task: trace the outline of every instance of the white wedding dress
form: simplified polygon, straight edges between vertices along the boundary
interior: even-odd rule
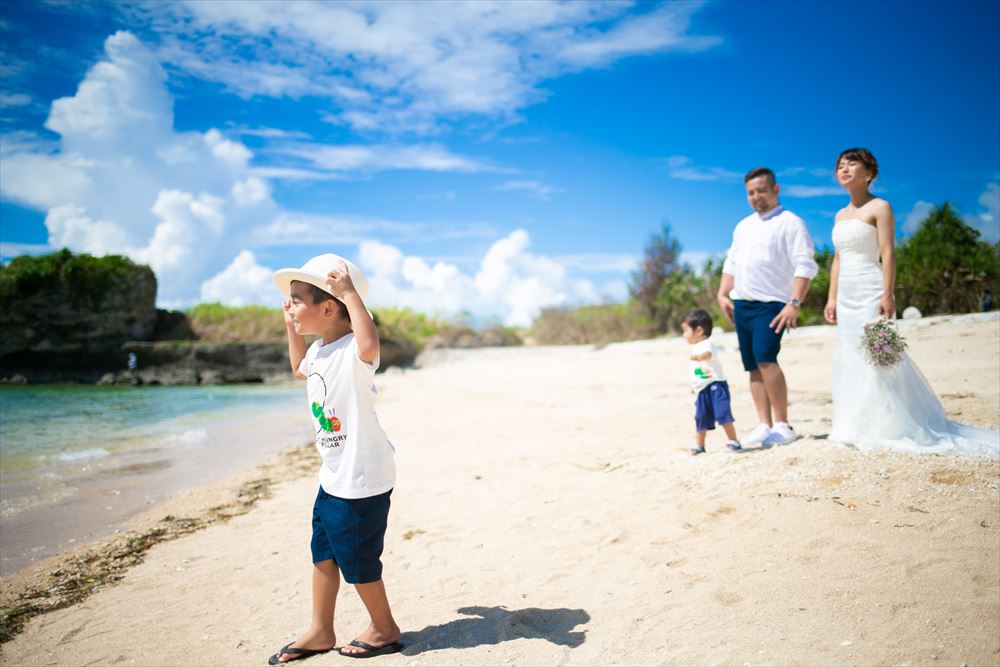
[[[878,318],[883,285],[877,230],[874,226],[858,219],[846,219],[834,224],[833,240],[840,257],[840,268],[836,307],[838,343],[833,368],[833,425],[829,440],[852,445],[862,450],[892,448],[913,452],[949,453],[1000,458],[1000,431],[991,431],[963,425],[948,420],[941,404],[921,372],[907,355],[892,368],[878,368],[868,363],[860,342],[865,324]]]

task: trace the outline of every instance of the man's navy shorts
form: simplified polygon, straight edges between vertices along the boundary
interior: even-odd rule
[[[730,406],[730,393],[727,381],[717,381],[707,386],[698,393],[695,404],[696,408],[695,415],[696,431],[714,430],[716,422],[720,425],[730,424],[734,422]]]
[[[356,499],[346,499],[330,495],[320,487],[313,508],[311,549],[313,564],[332,559],[340,570],[345,581],[351,584],[371,583],[381,579],[382,567],[380,559],[383,549],[389,509],[391,490],[380,495]]]
[[[744,369],[749,372],[757,369],[760,363],[776,363],[780,347],[781,338],[784,332],[776,333],[769,325],[784,307],[785,303],[775,302],[761,302],[741,300],[734,300],[734,321]]]

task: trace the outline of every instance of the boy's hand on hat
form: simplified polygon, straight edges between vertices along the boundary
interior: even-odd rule
[[[290,298],[283,301],[283,310],[284,320],[286,328],[294,328],[294,319],[291,311],[292,307],[292,301]]]
[[[341,298],[351,293],[356,291],[355,287],[351,279],[348,266],[345,262],[340,261],[337,267],[333,268],[328,274],[325,281],[330,288],[333,294]]]

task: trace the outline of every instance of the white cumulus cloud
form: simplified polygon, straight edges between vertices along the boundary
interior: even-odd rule
[[[494,317],[509,325],[529,325],[543,307],[597,302],[600,297],[591,281],[572,276],[565,265],[552,258],[530,252],[530,237],[525,230],[517,230],[493,243],[481,259],[474,274],[463,273],[457,265],[441,261],[430,263],[419,257],[407,256],[396,247],[376,241],[366,241],[359,245],[358,264],[369,277],[371,287],[369,297],[370,304],[406,306],[425,312],[448,316],[467,310],[483,317]]]
[[[254,253],[248,250],[242,250],[225,269],[202,283],[200,291],[201,302],[216,302],[234,306],[241,306],[251,304],[275,304],[282,298],[275,287],[272,278],[273,271],[257,263]]]
[[[214,128],[204,132],[178,132],[174,128],[171,96],[166,87],[166,74],[154,54],[130,32],[117,32],[106,39],[104,57],[88,70],[74,95],[53,101],[45,126],[60,137],[53,146],[21,136],[5,142],[0,192],[7,199],[45,211],[49,245],[97,254],[121,253],[151,265],[158,275],[160,303],[181,303],[193,301],[202,282],[218,270],[217,262],[237,255],[251,228],[271,218],[275,208],[266,179],[250,170],[251,151]]]

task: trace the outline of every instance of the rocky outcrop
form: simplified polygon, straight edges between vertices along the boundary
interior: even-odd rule
[[[198,342],[186,314],[155,309],[156,279],[151,269],[119,256],[96,258],[63,250],[52,255],[15,258],[8,266],[0,266],[0,382],[31,383],[72,382],[118,384],[208,384],[288,380],[291,376],[286,342]],[[407,340],[382,340],[380,369],[412,365],[418,350]]]
[[[155,301],[157,285],[154,273],[148,266],[138,265],[123,257],[113,256],[99,258],[62,251],[50,255],[35,257],[19,256],[0,269],[0,367],[31,357],[36,352],[43,366],[56,362],[68,362],[73,369],[89,365],[85,358],[114,355],[126,341],[153,337],[157,319]]]
[[[192,341],[160,341],[156,342],[130,341],[113,354],[99,356],[89,355],[87,364],[69,364],[74,352],[69,350],[52,350],[44,353],[36,352],[24,358],[28,363],[9,365],[9,358],[0,368],[0,382],[17,383],[76,382],[123,385],[180,385],[242,383],[264,383],[286,381],[292,378],[286,342],[240,343],[215,343]],[[407,341],[382,340],[380,372],[392,366],[413,366],[417,353],[416,347]],[[83,353],[76,349],[75,354],[79,356]]]

